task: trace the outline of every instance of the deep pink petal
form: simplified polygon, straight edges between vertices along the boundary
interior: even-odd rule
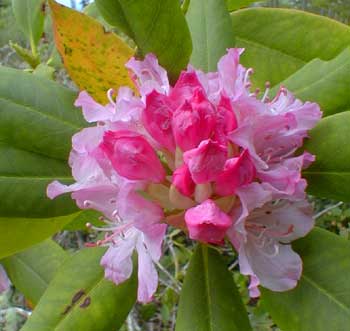
[[[180,147],[183,152],[193,148],[196,148],[202,140],[208,139],[213,134],[216,125],[215,110],[213,106],[206,98],[200,90],[196,90],[193,97],[190,101],[186,101],[183,105],[174,112],[172,124],[176,145]]]
[[[175,143],[172,131],[172,111],[170,99],[166,96],[157,92],[156,89],[146,96],[146,106],[144,110],[142,118],[144,126],[152,137],[163,147],[167,149],[173,153],[175,149]]]
[[[215,185],[215,189],[216,193],[222,196],[227,196],[231,195],[235,193],[238,187],[249,184],[254,180],[256,173],[255,167],[250,157],[249,152],[246,150],[241,153],[240,157],[233,158],[226,161],[224,169],[220,174],[217,179]]]
[[[185,220],[189,233],[190,238],[196,240],[206,243],[221,244],[228,229],[232,223],[232,219],[226,213],[222,212],[218,206],[212,200],[208,199],[199,205],[187,210],[185,214]]]
[[[102,145],[100,146],[110,160],[114,168],[120,175],[132,180],[148,180],[154,182],[162,182],[165,177],[165,171],[153,148],[144,137],[133,132],[125,130],[126,131],[107,131],[104,136]]]
[[[185,163],[183,165],[175,170],[173,174],[172,181],[172,182],[179,192],[184,195],[189,197],[193,195],[195,189],[195,185],[188,167]]]
[[[209,139],[201,142],[198,147],[188,151],[184,153],[183,159],[185,163],[188,167],[194,182],[200,184],[216,180],[218,176],[223,169],[227,156],[227,148],[215,141]]]

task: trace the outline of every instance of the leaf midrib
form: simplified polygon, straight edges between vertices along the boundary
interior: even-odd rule
[[[100,285],[100,283],[104,281],[104,276],[102,273],[102,276],[87,290],[86,289],[85,295],[80,298],[73,306],[69,312],[65,315],[64,314],[57,323],[53,331],[57,331],[59,326],[60,326],[62,322],[69,318],[71,314],[77,307],[79,307],[80,302],[84,300],[90,293],[91,292]]]
[[[6,176],[0,175],[0,180],[14,179],[19,180],[50,180],[54,179],[57,180],[71,180],[74,178],[71,176],[59,176],[55,175],[49,176],[31,176],[23,175],[25,176],[16,175]]]
[[[17,255],[14,255],[13,258],[18,261],[18,263],[22,265],[25,268],[38,279],[38,281],[42,283],[44,288],[46,288],[49,283],[37,272],[29,265],[31,264],[24,263],[26,262]]]
[[[350,171],[346,170],[347,171],[324,171],[320,170],[316,171],[312,171],[308,170],[310,171],[303,171],[303,174],[310,175],[350,175]]]
[[[350,308],[345,305],[334,296],[328,292],[327,291],[326,289],[322,287],[310,278],[303,273],[302,275],[302,279],[303,279],[307,282],[317,290],[336,304],[349,315],[350,315]]]
[[[0,96],[0,100],[3,100],[8,103],[13,104],[26,109],[31,112],[38,114],[40,116],[48,118],[55,121],[60,122],[74,129],[74,130],[78,130],[82,128],[72,123],[65,121],[62,119],[51,115],[47,113],[44,113],[38,110],[37,110],[31,106],[22,104],[17,101],[13,99],[6,98],[2,96]]]
[[[204,271],[206,295],[207,309],[208,313],[209,321],[208,325],[209,327],[208,331],[213,331],[212,319],[211,304],[210,290],[209,273],[209,269],[208,252],[208,248],[203,246],[201,248],[202,254]]]
[[[288,57],[299,62],[300,62],[301,65],[305,65],[307,63],[305,60],[293,55],[287,53],[279,49],[269,46],[263,44],[258,42],[258,41],[241,37],[240,36],[236,36],[236,40],[240,40],[244,42],[252,44],[258,47],[274,51],[275,52],[279,53],[286,57]]]

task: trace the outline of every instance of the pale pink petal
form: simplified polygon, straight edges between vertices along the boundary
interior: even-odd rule
[[[164,213],[161,207],[157,204],[142,197],[136,190],[132,190],[128,191],[122,188],[118,194],[117,205],[118,214],[124,219],[128,220],[134,223],[134,227],[142,231],[147,231],[150,225],[160,222],[164,217]]]
[[[106,278],[112,281],[117,285],[121,283],[130,278],[133,269],[132,256],[136,244],[134,237],[119,241],[121,242],[116,246],[110,246],[107,251],[104,255],[101,260],[101,264],[105,269],[105,278]]]
[[[147,248],[148,252],[152,258],[152,260],[158,262],[162,254],[162,244],[166,234],[167,225],[165,224],[155,224],[145,229],[144,234],[144,243]]]
[[[11,284],[6,272],[2,265],[0,265],[0,293],[4,292],[5,291],[9,288]]]
[[[256,243],[253,238],[248,238],[247,242],[241,246],[240,255],[244,256],[243,249],[246,256],[246,260],[248,261],[253,273],[259,280],[261,285],[273,291],[285,291],[294,288],[300,278],[302,270],[302,262],[300,257],[292,249],[290,245],[283,245],[276,243],[261,247],[260,243]]]
[[[308,233],[309,233],[314,226],[313,213],[311,205],[307,201],[301,200],[303,201],[281,201],[275,204],[269,203],[264,205],[264,207],[256,210],[251,213],[248,220],[246,222],[246,227],[251,223],[264,229],[264,235],[284,243],[289,243],[294,240],[303,237]]]
[[[239,63],[240,55],[243,53],[244,49],[240,48],[232,48],[227,50],[227,54],[226,54],[219,60],[218,65],[218,71],[220,79],[220,86],[225,93],[231,98],[235,99],[241,95],[245,89],[245,83],[249,83],[249,81],[244,82],[245,70]]]
[[[82,107],[84,117],[86,121],[90,123],[95,122],[109,120],[112,118],[115,111],[114,106],[110,104],[106,106],[104,106],[96,102],[86,91],[81,91],[79,95],[74,104],[77,107]]]
[[[166,70],[159,65],[156,56],[152,54],[147,54],[144,59],[145,60],[140,61],[132,58],[127,62],[126,67],[133,71],[134,75],[132,77],[136,85],[139,89],[142,95],[144,96],[149,93],[154,89],[161,93],[168,94],[170,87]]]
[[[138,254],[138,290],[137,297],[139,302],[146,303],[152,300],[153,294],[156,292],[158,284],[158,275],[151,256],[145,246],[143,240],[139,239],[136,246]]]

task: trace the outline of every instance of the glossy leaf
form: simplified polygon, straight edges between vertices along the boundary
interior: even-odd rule
[[[350,111],[349,111],[323,118],[320,123],[311,131],[310,138],[305,145],[306,150],[316,155],[316,161],[310,168],[306,169],[303,173],[308,182],[308,192],[313,195],[320,197],[324,197],[344,201],[350,201],[350,149],[349,145],[350,137],[350,132],[349,128],[350,122]]]
[[[75,205],[68,196],[51,201],[46,196],[46,188],[48,183],[55,179],[61,180],[64,182],[71,181],[70,169],[67,164],[68,155],[71,148],[71,137],[84,124],[80,110],[74,108],[73,104],[76,94],[54,82],[41,77],[10,68],[0,67],[0,173],[0,217],[36,218],[66,215],[78,210]]]
[[[19,218],[15,217],[11,218],[5,217],[0,217],[0,258],[12,255],[25,249],[46,239],[62,229],[67,225],[68,226],[73,227],[75,221],[79,222],[80,218],[85,218],[84,213],[86,212],[78,212],[73,214],[59,217],[45,218]]]
[[[1,263],[5,268],[8,275],[15,287],[23,293],[26,299],[35,305],[43,294],[59,267],[67,256],[64,250],[60,246],[50,239],[47,240],[24,251],[2,260]]]
[[[186,18],[191,32],[193,43],[193,50],[190,61],[194,66],[207,72],[210,71],[216,71],[218,60],[226,53],[226,49],[234,46],[235,41],[233,35],[234,35],[230,18],[225,1],[223,0],[191,0],[187,11]]]
[[[131,279],[118,286],[111,282],[104,279],[104,272],[102,268],[99,264],[101,258],[105,251],[103,248],[91,248],[80,251],[75,254],[62,265],[51,282],[32,315],[22,329],[22,331],[70,331],[74,330],[95,331],[107,331],[116,330],[120,328],[136,299],[136,273],[134,273]]]
[[[136,43],[141,54],[154,53],[157,57],[161,65],[166,68],[171,79],[175,80],[182,69],[186,67],[188,63],[192,48],[191,43],[191,37],[183,14],[178,0],[136,0],[132,1],[124,0],[96,0],[97,7],[108,23],[117,27],[130,36]]]
[[[320,106],[324,116],[348,110],[350,110],[350,95],[349,91],[350,81],[350,48],[347,48],[335,58],[329,61],[324,61],[317,59],[313,60],[291,76],[281,83],[294,93],[297,97],[305,101],[312,101],[317,102]],[[273,92],[278,92],[276,88]]]
[[[71,78],[78,86],[81,90],[85,90],[98,101],[105,105],[108,101],[106,94],[109,89],[113,88],[117,89],[121,86],[126,86],[133,87],[133,84],[125,67],[125,63],[132,57],[134,52],[125,42],[112,32],[106,32],[102,24],[90,17],[84,14],[61,5],[52,0],[49,1],[52,13],[54,33],[56,46],[63,60],[64,64]]]
[[[263,302],[273,319],[282,330],[287,331],[343,331],[347,329],[350,324],[350,284],[348,280],[348,276],[350,272],[350,243],[343,238],[322,229],[316,228],[311,234],[295,243],[294,247],[302,257],[304,265],[303,275],[296,289],[281,293],[273,292],[266,290],[262,290],[262,296]]]
[[[18,25],[23,32],[29,40],[33,50],[35,50],[38,43],[43,33],[44,29],[45,7],[45,0],[12,0],[12,5],[15,18]]]
[[[233,278],[219,253],[215,250],[206,246],[199,245],[193,255],[185,279],[181,294],[175,331],[244,331],[251,330],[249,323],[247,314],[238,291],[235,285]]]
[[[226,0],[227,6],[229,11],[233,11],[242,8],[247,7],[251,4],[258,1],[254,0]]]
[[[284,80],[314,58],[319,58],[323,60],[329,60],[335,57],[350,44],[350,27],[328,18],[296,10],[264,8],[252,8],[237,11],[231,14],[237,46],[247,48],[241,60],[245,66],[254,68],[255,73],[252,77],[253,83],[260,87],[264,87],[266,81],[270,81],[273,86]]]

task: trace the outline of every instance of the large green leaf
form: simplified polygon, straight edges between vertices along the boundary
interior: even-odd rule
[[[313,195],[320,197],[325,197],[345,201],[350,201],[350,149],[349,145],[350,137],[350,111],[345,112],[330,116],[321,120],[319,124],[311,131],[310,138],[305,145],[306,150],[316,155],[316,160],[311,167],[304,171],[304,175],[308,181],[308,192]]]
[[[60,267],[45,293],[41,298],[35,310],[21,331],[71,331],[75,330],[94,331],[108,331],[117,330],[121,326],[134,303],[136,298],[136,274],[135,271],[131,279],[118,286],[111,282],[104,279],[103,270],[99,263],[105,249],[101,248],[90,248],[77,252]]]
[[[297,242],[294,246],[296,250],[302,257],[304,263],[303,274],[296,289],[286,292],[280,293],[263,290],[262,295],[263,302],[274,320],[283,331],[344,331],[349,329],[350,321],[350,283],[348,277],[350,273],[350,245],[349,241],[331,233],[321,229],[315,229],[311,234]]]
[[[176,79],[179,73],[188,63],[192,48],[190,34],[178,0],[136,0],[132,1],[124,0],[96,0],[97,7],[107,22],[113,26],[118,27],[135,40],[140,52],[144,55],[151,52],[158,57],[160,64],[166,68],[172,80]]]
[[[71,181],[70,170],[67,164],[68,155],[71,147],[71,136],[84,125],[80,111],[73,107],[75,93],[54,82],[41,77],[10,68],[0,67],[0,202],[0,213],[2,217],[36,218],[66,215],[76,211],[75,205],[68,196],[51,201],[46,196],[46,185],[54,179],[65,181]]]
[[[70,228],[75,228],[74,220],[81,225],[80,219],[85,219],[85,212],[78,212],[73,214],[59,217],[45,218],[12,218],[0,217],[0,258],[6,257],[21,251],[31,246],[44,240],[60,230],[66,225],[70,225]]]
[[[191,0],[187,11],[186,18],[191,32],[193,43],[193,51],[191,57],[191,63],[197,68],[207,71],[216,71],[218,60],[226,53],[226,49],[234,46],[235,41],[233,35],[232,25],[225,1],[223,0]]]
[[[203,245],[199,245],[193,255],[184,283],[181,295],[175,331],[244,331],[251,330],[248,319],[247,313],[244,307],[232,276],[228,270],[219,253],[213,249]]]
[[[16,19],[17,24],[24,33],[29,40],[33,51],[35,51],[38,43],[43,33],[44,27],[44,22],[45,0],[12,0],[13,11]]]
[[[49,239],[27,250],[2,260],[1,263],[5,268],[9,277],[16,288],[20,290],[31,303],[36,304],[37,303],[49,284],[57,270],[67,256],[64,250],[60,246],[50,239]]]
[[[324,61],[317,59],[310,62],[298,71],[281,83],[294,93],[299,99],[306,100],[317,102],[324,113],[324,116],[344,111],[350,109],[350,74],[350,48],[347,48],[335,58],[329,61]],[[272,92],[277,92],[277,88]]]
[[[247,7],[251,4],[258,1],[252,0],[226,0],[227,6],[229,11],[233,11],[242,8]]]
[[[323,60],[329,60],[335,57],[350,44],[350,28],[334,20],[301,11],[284,9],[253,8],[237,11],[231,14],[237,46],[247,48],[241,60],[244,65],[256,69],[252,79],[256,86],[263,87],[266,81],[271,81],[272,87],[285,79],[299,69],[305,64],[315,58],[319,58]]]

